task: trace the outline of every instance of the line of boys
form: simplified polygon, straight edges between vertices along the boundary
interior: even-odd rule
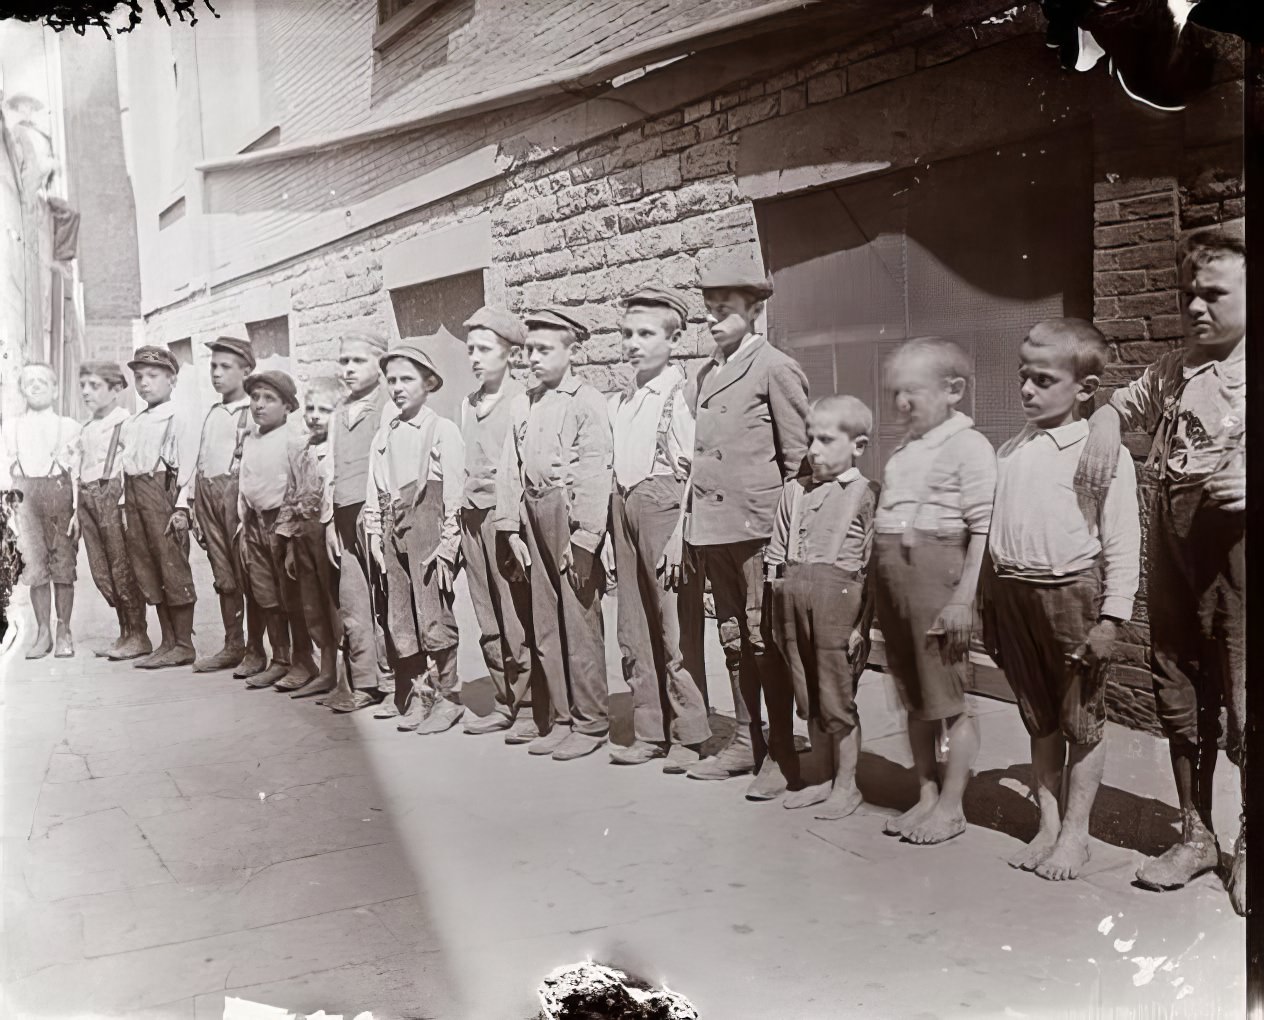
[[[680,294],[648,287],[625,299],[621,330],[634,381],[607,401],[570,369],[588,329],[563,311],[545,309],[522,321],[487,307],[464,324],[478,390],[463,403],[460,428],[425,406],[443,380],[429,349],[452,338],[345,337],[339,357],[347,398],[333,379],[308,386],[305,435],[285,426],[297,392],[283,372],[255,373],[248,344],[229,338],[213,342],[213,378],[229,418],[208,417],[194,475],[196,527],[208,549],[239,546],[218,578],[226,647],[201,668],[237,668],[251,685],[327,695],[330,708],[396,715],[395,673],[410,678],[399,729],[441,733],[461,719],[452,582],[464,562],[498,706],[464,727],[567,761],[604,745],[609,728],[601,609],[606,547],[620,583],[618,642],[634,705],[635,743],[610,755],[620,765],[665,758],[664,770],[707,780],[756,773],[746,796],[843,819],[863,802],[855,781],[861,734],[854,693],[875,611],[908,719],[920,799],[885,830],[915,844],[938,844],[965,831],[962,797],[979,747],[978,727],[965,698],[977,611],[986,647],[1007,672],[1030,736],[1040,832],[1010,863],[1053,880],[1074,878],[1089,858],[1088,822],[1104,764],[1105,670],[1138,588],[1140,533],[1134,465],[1119,441],[1121,423],[1151,433],[1156,507],[1150,550],[1152,638],[1159,712],[1169,738],[1184,822],[1182,840],[1137,872],[1146,887],[1174,889],[1220,863],[1209,812],[1220,706],[1228,707],[1230,759],[1243,764],[1244,250],[1237,242],[1204,232],[1188,242],[1179,260],[1188,340],[1086,421],[1109,354],[1100,332],[1080,319],[1039,322],[1020,345],[1021,396],[1028,425],[997,453],[960,410],[973,369],[957,345],[932,339],[906,342],[886,365],[886,381],[908,430],[874,486],[854,464],[869,444],[873,413],[852,396],[826,397],[809,406],[803,372],[756,332],[771,285],[759,266],[727,259],[704,270],[701,285],[715,351],[692,382],[670,359],[689,314]],[[84,366],[84,396],[95,416],[79,437],[79,495],[67,509],[59,434],[45,474],[21,474],[29,506],[59,507],[48,543],[81,522],[99,588],[120,611],[122,634],[110,657],[131,658],[143,638],[110,514],[125,506],[131,572],[163,626],[163,643],[138,666],[192,662],[187,546],[190,453],[168,408],[175,361],[161,348],[142,348],[130,366],[147,409],[121,428],[114,406],[126,382],[114,366]],[[700,758],[709,731],[700,649],[703,580],[710,584],[740,725],[723,751]],[[830,781],[804,787],[792,730],[795,708],[834,764]],[[240,637],[237,591],[259,608],[250,657]],[[1245,844],[1240,835],[1228,884],[1235,909],[1244,903]],[[122,432],[122,499],[89,500],[93,485],[110,492]],[[535,384],[525,391],[508,370],[523,345]],[[22,383],[33,414],[48,408],[33,371]],[[47,564],[62,614],[65,550]],[[213,524],[213,479],[236,493]],[[245,391],[255,426],[232,423]],[[33,651],[50,644],[46,604]],[[263,668],[260,629],[267,629],[274,662]]]

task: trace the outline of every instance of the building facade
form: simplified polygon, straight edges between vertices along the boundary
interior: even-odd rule
[[[1180,340],[1174,247],[1185,229],[1242,216],[1241,53],[1229,36],[1218,46],[1216,84],[1177,114],[1135,104],[1104,70],[1065,73],[1046,48],[1040,5],[974,0],[911,3],[597,0],[512,5],[506,0],[328,0],[307,6],[284,0],[231,0],[190,30],[143,27],[125,40],[126,130],[136,186],[145,341],[166,344],[190,364],[199,399],[210,400],[200,342],[222,331],[244,332],[301,380],[332,370],[340,333],[364,325],[403,335],[451,329],[484,301],[522,310],[558,303],[594,325],[581,372],[605,391],[627,381],[616,328],[616,298],[649,280],[690,291],[693,315],[681,356],[691,362],[709,351],[697,282],[699,265],[732,247],[757,249],[777,280],[766,323],[772,341],[801,360],[815,394],[851,391],[877,409],[877,436],[865,470],[877,477],[899,433],[877,383],[888,351],[909,336],[950,336],[972,351],[979,371],[966,408],[996,445],[1021,426],[1015,347],[1033,321],[1056,314],[1093,318],[1113,344],[1108,383],[1117,386]],[[1152,726],[1142,601],[1110,698],[1117,717]],[[442,355],[449,380],[439,410],[450,412],[472,385],[459,345]]]

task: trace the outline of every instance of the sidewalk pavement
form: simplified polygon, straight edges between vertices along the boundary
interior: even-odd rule
[[[706,784],[643,767],[612,767],[603,752],[569,764],[531,757],[493,736],[403,734],[364,713],[344,717],[219,674],[147,673],[92,657],[88,646],[109,636],[110,613],[86,590],[76,610],[77,658],[25,663],[18,648],[4,660],[4,987],[9,1016],[218,1019],[227,994],[304,1012],[517,1020],[535,1015],[534,989],[549,969],[590,956],[684,993],[708,1020],[1071,1015],[1240,1016],[1245,995],[1244,927],[1214,874],[1168,895],[1146,892],[1130,883],[1142,855],[1159,853],[1175,834],[1174,794],[1163,741],[1111,725],[1105,785],[1095,810],[1093,859],[1081,880],[1057,885],[1007,867],[1004,859],[1035,832],[1036,810],[1028,794],[1027,739],[1013,705],[975,698],[984,744],[967,802],[970,830],[940,847],[916,847],[881,835],[882,819],[915,796],[903,724],[887,677],[867,672],[858,692],[865,746],[858,779],[869,803],[850,819],[829,823],[743,798],[745,780]],[[1218,827],[1226,851],[1237,829],[1237,774],[1223,759],[1217,780]],[[612,678],[616,741],[630,741],[626,688]],[[199,640],[210,646],[218,630],[209,599],[198,614]],[[461,676],[480,677],[477,641],[464,641]],[[709,678],[713,699],[722,713],[732,706],[722,675]],[[490,706],[485,683],[471,685],[469,701],[480,713]]]

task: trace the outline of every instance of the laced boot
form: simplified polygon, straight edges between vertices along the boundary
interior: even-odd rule
[[[153,647],[147,631],[145,603],[141,603],[125,612],[126,625],[121,643],[107,653],[107,658],[113,661],[121,661],[139,658],[153,654]]]
[[[1220,864],[1219,847],[1215,835],[1208,829],[1195,809],[1183,810],[1183,828],[1181,841],[1172,846],[1160,856],[1147,861],[1137,870],[1136,879],[1141,886],[1154,890],[1165,891],[1181,888],[1198,876],[1214,869]]]
[[[245,655],[245,644],[243,626],[244,610],[241,595],[219,595],[221,617],[224,625],[225,639],[223,647],[216,653],[196,660],[192,667],[194,672],[210,672],[239,667]]]
[[[133,667],[142,669],[157,668],[150,665],[151,662],[168,654],[174,647],[175,641],[169,609],[167,603],[160,603],[155,606],[160,628],[160,642],[158,647],[150,654],[133,662]]]

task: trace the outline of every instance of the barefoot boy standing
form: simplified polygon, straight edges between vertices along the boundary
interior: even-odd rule
[[[1031,737],[1032,765],[1041,817],[1039,833],[1010,863],[1053,881],[1076,878],[1089,857],[1089,816],[1104,773],[1105,673],[1122,623],[1130,619],[1139,577],[1140,527],[1133,462],[1122,445],[1116,452],[1117,471],[1103,503],[1083,512],[1072,483],[1090,426],[1078,413],[1092,401],[1108,358],[1107,344],[1097,328],[1080,319],[1053,319],[1036,324],[1020,346],[1021,395],[1027,426],[999,450],[997,487],[989,537],[990,568],[984,571],[981,599],[985,640],[1016,694],[1023,721]],[[1064,766],[1070,770],[1066,804],[1060,804]]]

